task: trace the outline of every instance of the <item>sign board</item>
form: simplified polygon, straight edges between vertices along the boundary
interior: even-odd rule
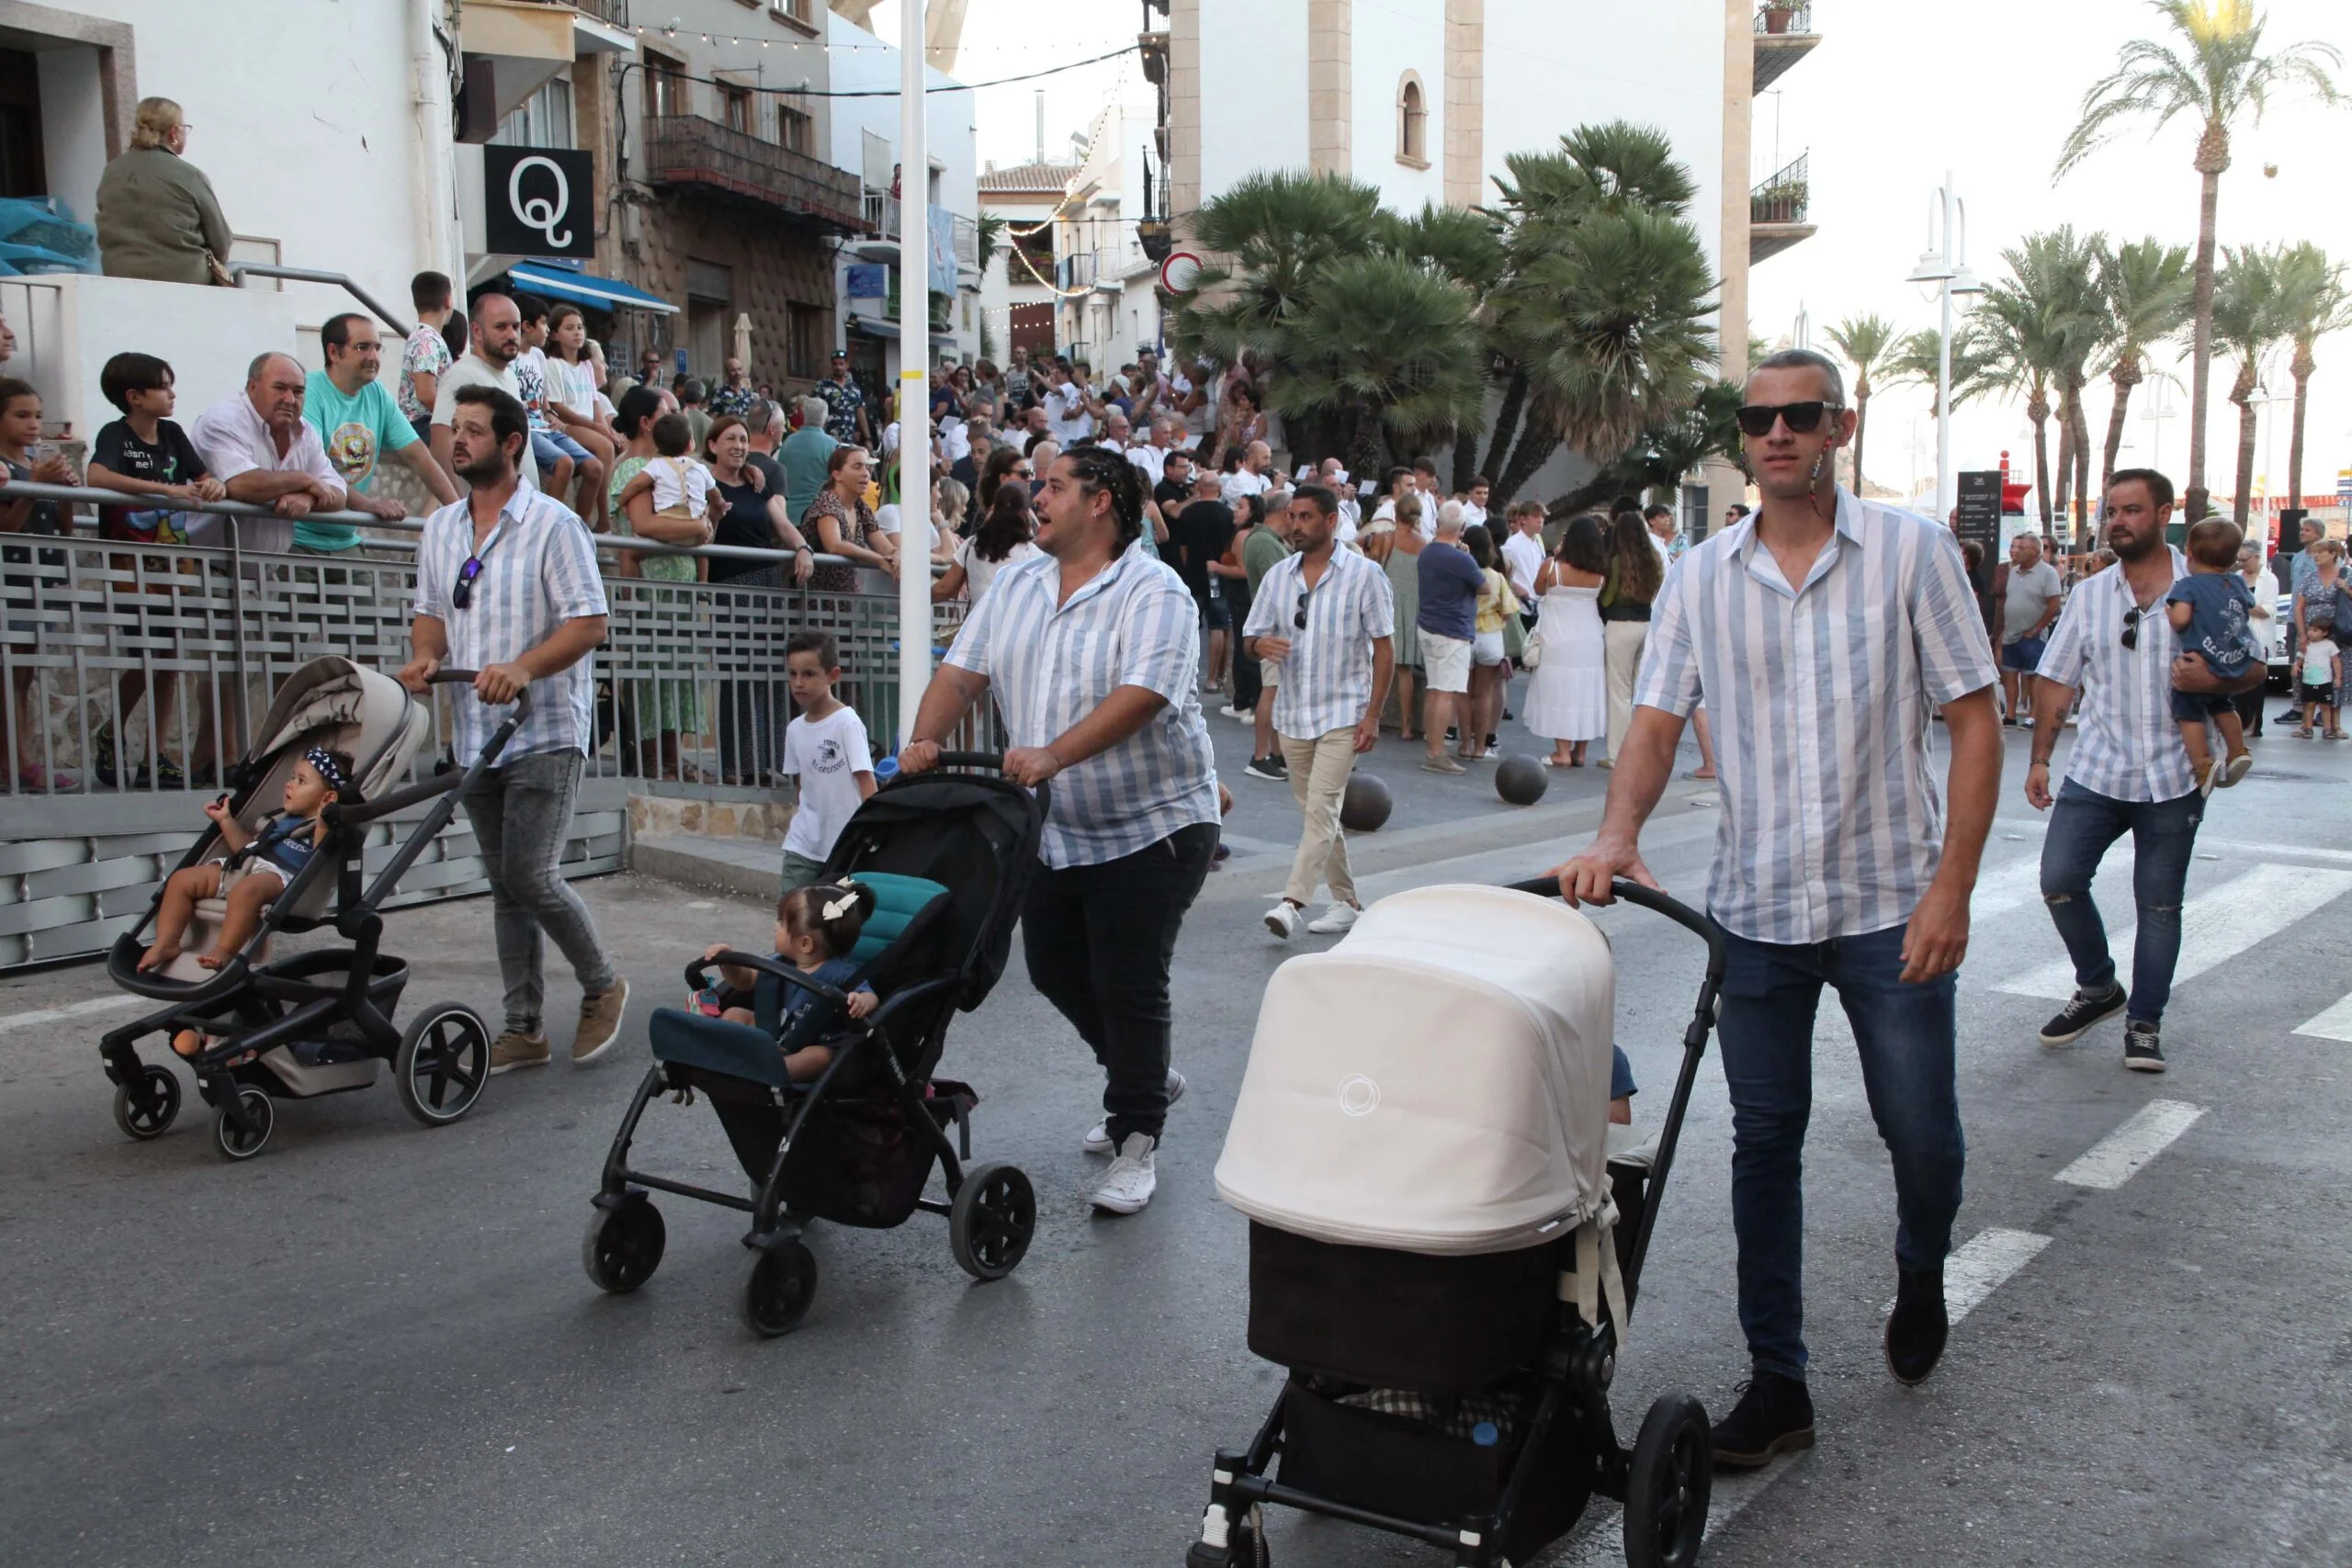
[[[883,264],[852,264],[846,266],[843,294],[847,299],[885,299],[889,294],[888,266]]]
[[[1979,594],[1989,594],[2002,544],[2002,477],[1998,470],[1960,472],[1958,479],[1958,501],[1954,532],[1962,542],[1975,541],[1983,553],[1973,581]]]
[[[592,258],[595,253],[595,205],[593,185],[593,154],[587,152],[492,145],[483,148],[484,237],[488,252],[518,256]]]

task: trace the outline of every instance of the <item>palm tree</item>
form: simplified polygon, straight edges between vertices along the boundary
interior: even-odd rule
[[[1826,330],[1826,335],[1851,367],[1855,376],[1850,396],[1858,417],[1852,453],[1855,494],[1863,494],[1863,462],[1868,405],[1872,390],[1872,377],[1886,375],[1898,343],[1893,322],[1875,313],[1858,317],[1849,317]]]
[[[2258,125],[2271,94],[2301,86],[2332,105],[2339,96],[2328,71],[2342,64],[2340,53],[2328,44],[2305,42],[2266,53],[2261,44],[2265,23],[2253,0],[2152,0],[2172,28],[2170,40],[2132,39],[2121,46],[2116,70],[2092,85],[2084,96],[2079,119],[2058,155],[2052,180],[2063,176],[2121,131],[2124,121],[2147,116],[2160,128],[2179,115],[2191,115],[2203,122],[2192,164],[2200,176],[2200,212],[2194,271],[2189,472],[2186,499],[2189,521],[2200,519],[2207,509],[2205,433],[2213,330],[2217,199],[2220,175],[2229,167],[2232,126],[2242,118]]]
[[[1951,341],[1950,369],[1952,406],[1956,408],[1996,385],[1998,379],[1991,351],[1991,341],[1983,326],[1967,319],[1956,323]],[[1884,381],[1886,385],[1919,384],[1929,393],[1931,417],[1938,412],[1935,403],[1939,367],[1939,338],[1937,330],[1920,329],[1900,339],[1888,355]]]
[[[1230,367],[1249,361],[1278,365],[1283,332],[1317,276],[1340,257],[1366,254],[1396,220],[1381,209],[1378,190],[1342,175],[1279,172],[1252,175],[1199,209],[1193,230],[1204,247],[1223,261],[1200,272],[1192,299],[1172,315],[1170,334],[1179,353]]]
[[[1287,336],[1283,374],[1272,381],[1269,400],[1285,416],[1336,421],[1346,462],[1355,473],[1378,471],[1384,437],[1393,449],[1405,450],[1450,434],[1476,414],[1485,389],[1473,294],[1433,268],[1401,255],[1374,254],[1338,260],[1315,279]]]
[[[2045,528],[2053,527],[2061,491],[2074,488],[2067,466],[2075,465],[2081,442],[2080,392],[2087,361],[2096,348],[2103,318],[2094,284],[2098,240],[2079,240],[2069,225],[2027,237],[2019,245],[2002,252],[2011,276],[1990,286],[1976,317],[1992,367],[1987,375],[1992,384],[2026,395],[2026,413],[2034,425],[2037,484]],[[2062,420],[2061,485],[2053,490],[2046,426],[2055,393]]]
[[[2293,327],[2281,289],[2279,252],[2274,250],[2228,249],[2215,288],[2212,328],[2216,343],[2236,358],[2238,368],[2227,399],[2239,407],[2239,439],[2234,490],[2233,520],[2243,531],[2249,521],[2257,418],[2253,403],[2262,356],[2290,334]]]
[[[2331,262],[2318,247],[2307,241],[2288,249],[2279,259],[2281,302],[2294,348],[2290,368],[2295,386],[2288,487],[2288,506],[2301,508],[2308,382],[2316,367],[2312,350],[2320,337],[2352,328],[2352,284],[2348,286],[2344,265]]]
[[[2188,321],[2193,286],[2188,248],[2146,239],[2119,246],[2100,260],[2098,289],[2107,311],[2109,333],[2103,352],[2113,393],[2100,472],[2102,494],[2116,467],[2132,391],[2145,378],[2148,349],[2155,343],[2175,336]]]

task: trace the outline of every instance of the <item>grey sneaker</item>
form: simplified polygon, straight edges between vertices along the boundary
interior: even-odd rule
[[[1124,1215],[1137,1213],[1148,1203],[1156,1188],[1155,1156],[1157,1141],[1146,1134],[1131,1133],[1117,1150],[1102,1179],[1090,1198],[1093,1206],[1102,1212]]]
[[[1082,1138],[1082,1149],[1088,1154],[1104,1156],[1111,1154],[1113,1146],[1107,1132],[1107,1122],[1098,1121]],[[1170,1068],[1167,1076],[1168,1103],[1171,1108],[1183,1096],[1188,1081],[1180,1071]]]
[[[496,1076],[519,1067],[544,1066],[550,1060],[550,1043],[544,1033],[531,1034],[512,1028],[503,1031],[492,1044],[489,1074]]]
[[[572,1048],[572,1058],[575,1063],[585,1063],[603,1054],[617,1040],[630,994],[627,978],[616,977],[614,986],[595,997],[583,998]]]

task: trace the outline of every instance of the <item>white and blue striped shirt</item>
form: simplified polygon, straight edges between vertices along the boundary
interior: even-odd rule
[[[2162,594],[2138,616],[2133,648],[2126,649],[2121,641],[2126,616],[2140,605],[2119,564],[2108,568],[2078,583],[2061,614],[2037,670],[2038,675],[2078,690],[2076,733],[2064,761],[2064,776],[2100,795],[2120,801],[2147,802],[2175,800],[2195,789],[2195,779],[2171,709],[2171,666],[2179,650]],[[2186,556],[2169,546],[2175,581],[2189,573]]]
[[[1758,942],[1796,945],[1889,929],[1905,921],[1939,867],[1944,824],[1939,785],[1931,763],[1931,713],[1996,680],[1984,624],[1953,535],[1928,519],[1858,499],[1839,488],[1833,532],[1801,584],[1792,590],[1749,519],[1693,547],[1671,568],[1657,598],[1634,701],[1685,717],[1703,701],[1712,718],[1723,806],[1708,899],[1713,916],[1733,933]]]
[[[418,543],[415,615],[437,617],[447,629],[447,667],[478,670],[518,659],[571,620],[608,613],[591,535],[576,513],[536,489],[518,487],[478,550],[468,498],[440,509],[428,517]],[[530,715],[503,750],[500,764],[531,753],[569,750],[594,752],[593,652],[567,669],[530,682]],[[508,708],[485,705],[469,690],[455,695],[457,757],[462,765],[478,754]],[[463,609],[451,597],[468,559],[478,557],[482,563]]]
[[[1048,555],[1005,565],[961,628],[944,661],[989,679],[1012,747],[1044,748],[1094,711],[1119,687],[1143,687],[1166,703],[1135,735],[1056,775],[1040,852],[1055,869],[1107,863],[1144,849],[1185,827],[1219,820],[1214,753],[1197,699],[1198,610],[1175,571],[1146,553],[1138,541],[1060,604],[1061,562]]]
[[[1384,568],[1360,554],[1342,548],[1333,550],[1323,575],[1310,592],[1305,584],[1302,555],[1287,556],[1269,570],[1256,592],[1243,636],[1287,637],[1292,645],[1276,689],[1272,724],[1276,733],[1295,739],[1311,739],[1361,723],[1371,699],[1374,671],[1373,641],[1393,636],[1394,594]],[[1295,622],[1302,606],[1308,619],[1303,630]]]

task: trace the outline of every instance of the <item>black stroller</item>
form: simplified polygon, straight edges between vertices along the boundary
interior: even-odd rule
[[[895,1228],[919,1209],[947,1216],[954,1257],[976,1280],[999,1280],[1018,1265],[1035,1231],[1035,1198],[1025,1174],[1006,1163],[970,1168],[969,1113],[978,1098],[967,1086],[933,1077],[955,1010],[977,1009],[1001,974],[1042,831],[1047,796],[994,774],[996,755],[947,752],[938,772],[892,779],[864,803],[842,830],[824,868],[826,879],[850,875],[875,891],[877,904],[851,958],[882,1000],[813,1083],[789,1082],[777,1032],[784,975],[834,1002],[843,998],[771,957],[734,952],[687,965],[687,986],[700,989],[713,963],[760,970],[754,1026],[673,1009],[656,1010],[648,1029],[654,1061],[636,1091],[609,1152],[582,1249],[586,1272],[604,1291],[633,1292],[653,1275],[664,1252],[665,1228],[650,1190],[718,1204],[752,1216],[744,1245],[757,1254],[741,1302],[745,1323],[763,1336],[783,1335],[800,1325],[817,1289],[816,1261],[801,1237],[812,1217],[864,1228]],[[708,1099],[752,1188],[748,1198],[631,1169],[628,1150],[647,1105],[662,1090]],[[934,1160],[944,1168],[946,1199],[923,1196]]]
[[[1669,1393],[1655,1402],[1630,1450],[1620,1445],[1608,1405],[1616,1357],[1715,1007],[1725,954],[1705,919],[1659,892],[1618,881],[1616,897],[1663,915],[1707,942],[1708,961],[1669,1108],[1652,1142],[1629,1147],[1605,1122],[1615,976],[1600,929],[1558,903],[1549,880],[1497,887],[1423,887],[1374,904],[1334,950],[1289,961],[1272,979],[1217,1178],[1220,1195],[1250,1215],[1250,1348],[1290,1374],[1250,1446],[1216,1453],[1210,1502],[1187,1568],[1263,1568],[1269,1560],[1262,1509],[1275,1504],[1390,1531],[1448,1551],[1458,1568],[1524,1563],[1576,1524],[1595,1493],[1623,1505],[1625,1556],[1634,1568],[1690,1568],[1703,1539],[1713,1472],[1708,1416],[1694,1396]]]
[[[391,1019],[410,973],[405,961],[379,951],[384,900],[451,818],[463,787],[493,761],[528,711],[527,691],[466,770],[447,769],[412,787],[379,795],[433,736],[432,710],[390,677],[335,656],[311,660],[282,684],[245,757],[227,772],[232,809],[249,830],[277,803],[297,760],[316,745],[351,756],[356,801],[326,808],[327,838],[267,908],[254,935],[217,971],[198,964],[227,912],[219,898],[199,901],[179,957],[153,972],[138,968],[164,897],[161,886],[141,923],[118,938],[108,955],[108,977],[123,989],[167,1005],[105,1034],[100,1043],[119,1127],[138,1141],[157,1138],[175,1122],[183,1095],[171,1066],[141,1061],[136,1043],[147,1034],[198,1031],[208,1044],[187,1063],[214,1114],[215,1146],[232,1160],[260,1154],[274,1131],[274,1103],[369,1087],[389,1061],[401,1103],[428,1127],[451,1123],[471,1108],[486,1078],[492,1033],[472,1009],[445,1000],[415,1012],[403,1031]],[[429,799],[435,802],[363,891],[361,864],[368,824]],[[352,944],[266,962],[270,938],[328,926]],[[193,866],[220,854],[219,831],[209,829],[178,863]],[[474,671],[444,669],[435,682],[471,682]]]

